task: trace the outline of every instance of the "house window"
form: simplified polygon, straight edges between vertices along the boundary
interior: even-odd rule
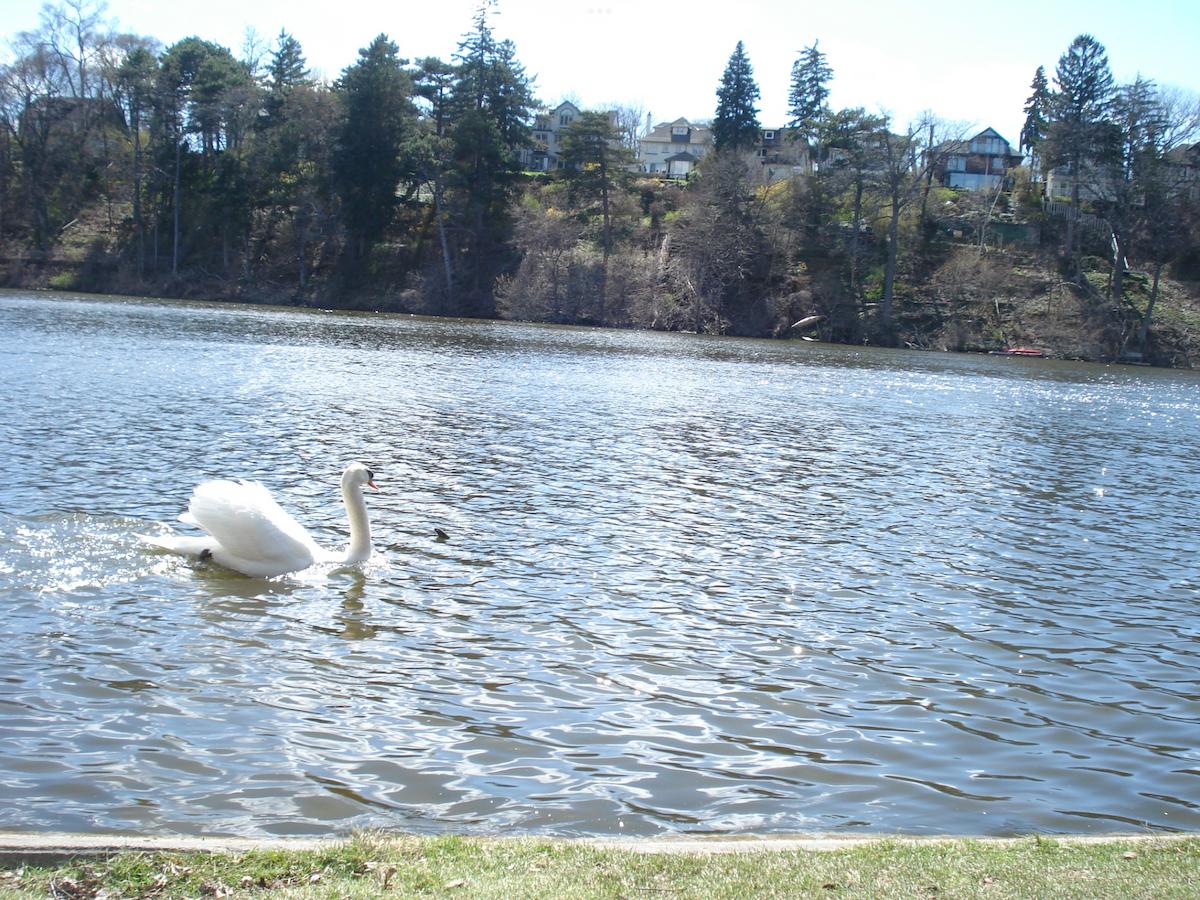
[[[952,156],[947,159],[946,167],[948,171],[955,172],[961,172],[966,170],[966,158],[961,156]]]
[[[572,116],[568,113],[564,113],[560,115],[560,126],[565,126],[569,125],[572,120]]]
[[[775,131],[771,130],[763,131],[763,141],[773,141],[775,138]]]

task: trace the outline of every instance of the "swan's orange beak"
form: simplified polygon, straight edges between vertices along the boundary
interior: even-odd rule
[[[373,489],[378,491],[379,490],[372,479],[368,479],[367,484]]]

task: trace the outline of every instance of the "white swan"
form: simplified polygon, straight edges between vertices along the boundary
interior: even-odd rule
[[[274,501],[267,489],[257,482],[216,480],[204,483],[195,488],[187,510],[179,520],[198,527],[207,533],[205,537],[136,535],[144,541],[177,554],[209,558],[221,565],[253,577],[271,577],[301,570],[317,563],[353,564],[365,561],[372,555],[370,527],[363,490],[364,484],[376,489],[371,470],[358,462],[349,466],[342,475],[341,489],[349,521],[350,541],[346,551],[339,554],[320,547],[300,524]]]

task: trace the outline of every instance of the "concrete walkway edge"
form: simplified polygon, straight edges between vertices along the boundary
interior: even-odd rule
[[[0,832],[0,865],[11,867],[23,865],[53,866],[75,858],[105,856],[123,852],[178,852],[239,854],[254,851],[310,851],[333,847],[350,839],[345,837],[313,838],[276,838],[266,839],[226,837],[86,835]],[[965,840],[993,843],[1021,843],[1036,836],[1032,834],[1020,837],[1002,838],[975,836],[910,836],[880,835],[847,837],[823,835],[792,836],[644,839],[580,839],[546,838],[551,840],[636,853],[677,853],[710,854],[782,851],[834,851],[879,841],[914,843],[946,843]],[[1192,834],[1142,834],[1064,835],[1039,835],[1045,839],[1067,844],[1119,843],[1181,840],[1197,837]],[[515,840],[516,836],[481,836],[487,840]],[[396,839],[415,835],[397,833]]]

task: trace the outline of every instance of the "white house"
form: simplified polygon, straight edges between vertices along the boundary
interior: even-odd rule
[[[709,128],[703,125],[694,125],[682,117],[672,122],[659,124],[649,129],[646,135],[639,139],[638,164],[640,171],[670,178],[684,178],[695,164],[712,151],[712,137]]]
[[[569,128],[570,124],[580,116],[580,110],[571,102],[563,102],[552,110],[543,110],[536,115],[533,130],[533,148],[525,152],[523,162],[527,168],[537,171],[548,171],[561,167],[558,158],[561,147],[562,133]]]

